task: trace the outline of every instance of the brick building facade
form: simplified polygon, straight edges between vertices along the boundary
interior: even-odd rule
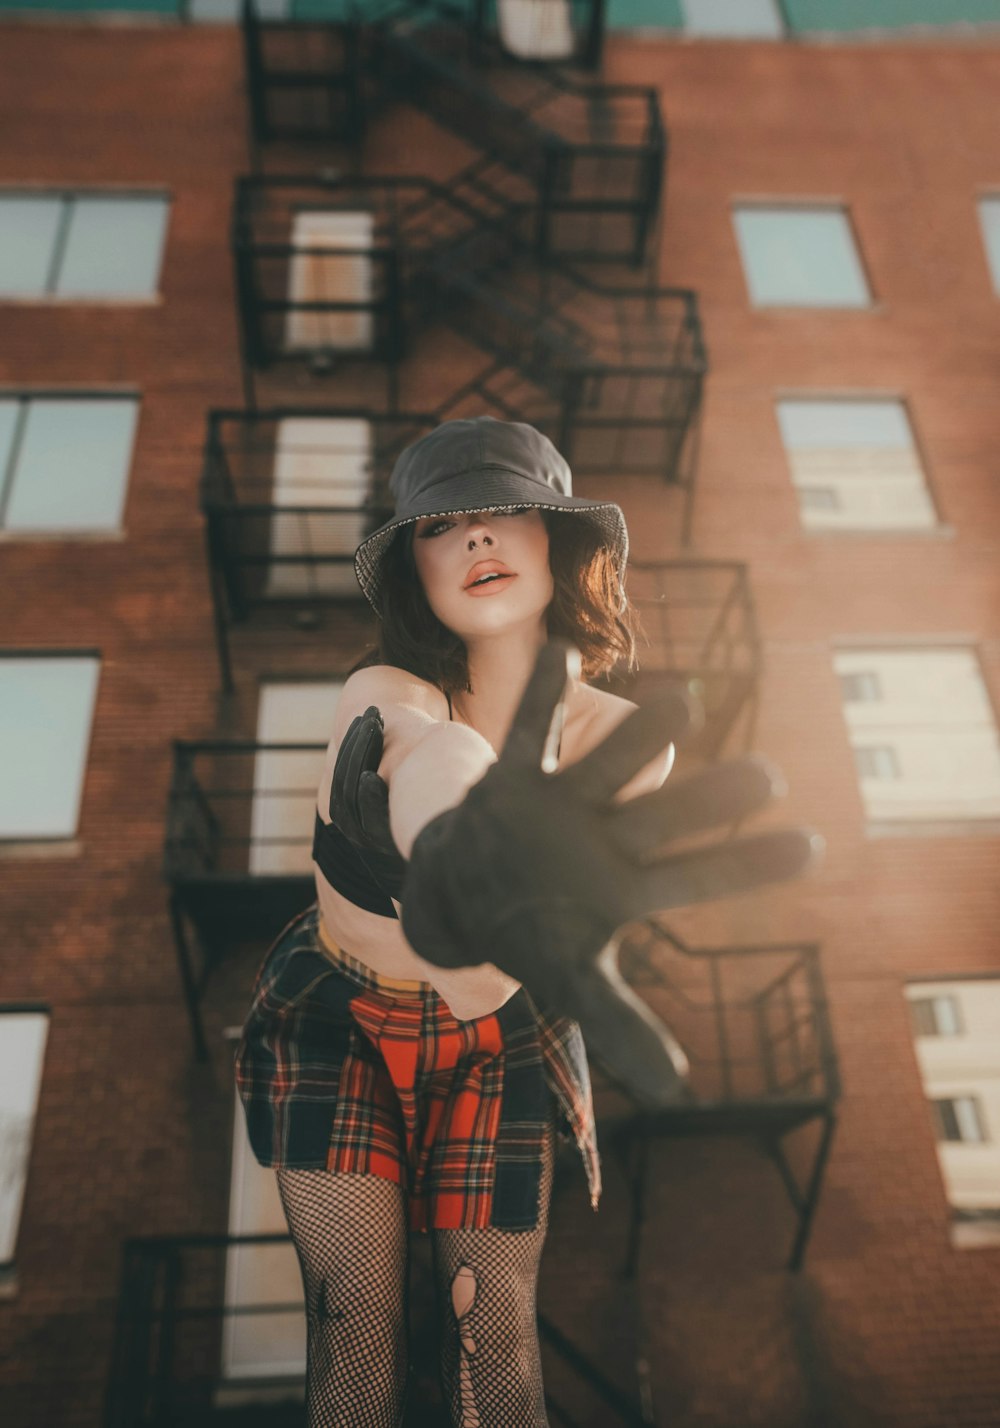
[[[605,78],[657,87],[671,141],[657,265],[660,282],[696,290],[710,358],[689,555],[747,563],[764,654],[754,742],[783,768],[790,794],[765,821],[802,820],[825,833],[826,862],[803,882],[669,920],[690,945],[819,942],[844,1092],[807,1257],[798,1275],[784,1270],[793,1224],[772,1164],[738,1137],[655,1142],[639,1284],[659,1422],[717,1427],[984,1428],[1000,1423],[1000,1245],[956,1240],[908,1005],[915,983],[987,982],[998,973],[997,815],[878,820],[862,800],[835,657],[846,649],[974,650],[987,695],[1000,702],[1000,422],[996,397],[1000,316],[976,204],[999,190],[1000,50],[972,41],[805,46],[615,37],[607,44]],[[111,537],[6,537],[0,547],[3,653],[97,653],[99,676],[77,835],[46,846],[13,840],[0,847],[0,1002],[44,1004],[52,1012],[13,1273],[0,1308],[4,1421],[22,1427],[100,1423],[112,1354],[122,1243],[127,1237],[226,1232],[232,1127],[231,1042],[262,947],[247,946],[221,966],[203,1002],[209,1061],[196,1062],[178,979],[161,869],[173,739],[254,736],[257,682],[306,668],[278,630],[240,670],[233,695],[221,694],[197,492],[207,409],[243,404],[229,227],[233,179],[247,169],[247,109],[238,33],[231,28],[6,25],[3,32],[3,184],[7,189],[154,189],[170,199],[159,295],[145,301],[4,300],[1,384],[8,394],[94,392],[138,395],[139,417],[121,532]],[[775,403],[848,399],[904,402],[936,516],[911,532],[805,529]],[[543,1273],[541,1308],[622,1383],[630,1382],[630,1288],[620,1282],[627,1188],[609,1154],[607,1195],[594,1221],[577,1170],[565,1170]],[[862,308],[751,302],[733,217],[737,206],[839,205],[848,215],[871,295]],[[365,152],[366,172],[450,173],[463,156],[460,143],[401,106],[381,118]],[[639,560],[679,555],[675,493],[644,477],[581,487],[623,503]],[[342,675],[365,646],[362,616],[327,623],[310,677]],[[415,408],[429,363],[459,382],[469,359],[459,343],[433,329],[408,361]],[[552,1363],[552,1391],[574,1393]],[[592,1404],[579,1422],[611,1422]]]

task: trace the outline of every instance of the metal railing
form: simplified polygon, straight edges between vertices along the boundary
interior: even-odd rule
[[[668,561],[630,561],[627,577],[628,595],[640,618],[639,673],[629,677],[612,677],[610,686],[642,703],[666,682],[682,682],[704,708],[705,727],[685,747],[712,759],[733,742],[748,749],[752,741],[758,687],[762,666],[762,649],[746,563],[682,558]]]
[[[313,610],[318,606],[363,600],[353,569],[353,555],[359,542],[392,513],[387,479],[401,450],[436,425],[436,418],[425,413],[388,415],[357,408],[285,409],[263,411],[215,410],[209,412],[200,490],[220,664],[225,689],[232,687],[228,629],[266,606]]]
[[[374,28],[375,61],[386,98],[406,97],[415,106],[532,184],[536,242],[540,253],[598,261],[641,262],[661,199],[668,141],[654,88],[584,82],[552,65],[512,65],[498,44],[481,39],[470,46],[463,10],[444,3],[418,4],[404,0],[381,19]]]
[[[262,146],[278,141],[358,144],[363,131],[364,115],[359,27],[347,5],[338,21],[260,20],[255,0],[242,0],[242,30],[250,121],[251,153],[256,167]]]
[[[305,1320],[302,1301],[241,1303],[226,1285],[236,1255],[272,1249],[291,1254],[288,1234],[153,1237],[129,1240],[124,1246],[115,1336],[103,1428],[193,1428],[232,1421],[275,1428],[302,1428],[304,1373],[262,1374],[258,1366],[244,1366],[242,1375],[234,1364],[233,1337],[249,1330],[258,1339],[270,1329],[288,1339],[290,1321]]]
[[[801,1267],[833,1138],[840,1079],[817,945],[796,943],[692,949],[657,920],[649,920],[628,930],[619,952],[622,972],[677,1035],[690,1060],[693,1102],[654,1113],[636,1112],[627,1094],[609,1083],[595,1088],[599,1112],[617,1121],[618,1148],[630,1150],[632,1207],[626,1270],[633,1273],[638,1263],[649,1178],[649,1147],[654,1139],[706,1135],[736,1136],[754,1139],[775,1164],[798,1221],[787,1264],[792,1271]],[[795,1176],[785,1148],[786,1137],[813,1122],[820,1132],[803,1175]]]
[[[440,0],[389,0],[380,7],[347,8],[342,18],[321,23],[260,20],[251,0],[244,0],[244,41],[254,169],[260,169],[262,148],[274,141],[352,145],[354,166],[367,112],[405,98],[528,183],[533,239],[543,251],[564,257],[641,262],[661,199],[667,142],[656,90],[646,87],[584,82],[551,63],[514,63],[497,38],[488,4],[452,5]],[[595,63],[603,30],[603,0],[572,0],[581,59]]]

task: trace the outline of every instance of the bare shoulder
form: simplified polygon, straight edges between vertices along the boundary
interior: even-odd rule
[[[319,810],[327,808],[338,749],[353,720],[371,706],[376,706],[382,715],[384,730],[380,772],[386,777],[432,724],[449,720],[447,699],[438,687],[398,667],[387,665],[371,665],[352,673],[345,682],[337,702],[331,734],[317,796]]]
[[[577,703],[574,713],[577,720],[575,735],[567,751],[568,761],[574,762],[599,744],[638,707],[633,701],[611,692],[587,685],[581,685],[577,692]],[[663,784],[673,765],[675,753],[673,743],[668,743],[660,753],[637,773],[621,791],[620,798],[626,799],[657,789]],[[571,728],[567,719],[567,734]]]
[[[407,671],[391,665],[373,665],[361,669],[350,675],[343,686],[338,702],[333,733],[335,741],[339,742],[353,719],[371,705],[378,707],[385,721],[387,734],[391,725],[410,722],[414,718],[419,722],[448,720],[449,712],[446,697],[437,686]]]

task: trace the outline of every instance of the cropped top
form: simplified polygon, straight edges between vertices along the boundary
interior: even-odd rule
[[[390,918],[399,917],[391,900],[378,874],[387,870],[389,859],[373,851],[362,854],[346,837],[334,823],[324,823],[317,811],[315,820],[312,857],[331,886],[349,901],[367,911]],[[395,858],[392,862],[395,871]]]
[[[333,822],[324,823],[317,811],[315,819],[312,857],[329,884],[346,899],[362,909],[380,916],[399,919],[388,889],[398,892],[398,860],[393,855],[384,855],[372,850],[359,851]],[[450,695],[446,694],[450,721],[453,717]]]

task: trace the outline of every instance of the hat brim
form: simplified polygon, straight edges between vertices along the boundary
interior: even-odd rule
[[[398,529],[430,516],[443,516],[478,510],[506,510],[524,506],[579,514],[597,528],[615,557],[620,574],[624,575],[628,554],[628,536],[623,512],[616,503],[569,496],[551,490],[544,502],[538,499],[539,483],[509,470],[480,472],[472,488],[467,475],[440,482],[426,493],[423,503],[427,507],[388,521],[361,542],[355,553],[354,566],[359,585],[372,607],[378,612],[384,558]]]

